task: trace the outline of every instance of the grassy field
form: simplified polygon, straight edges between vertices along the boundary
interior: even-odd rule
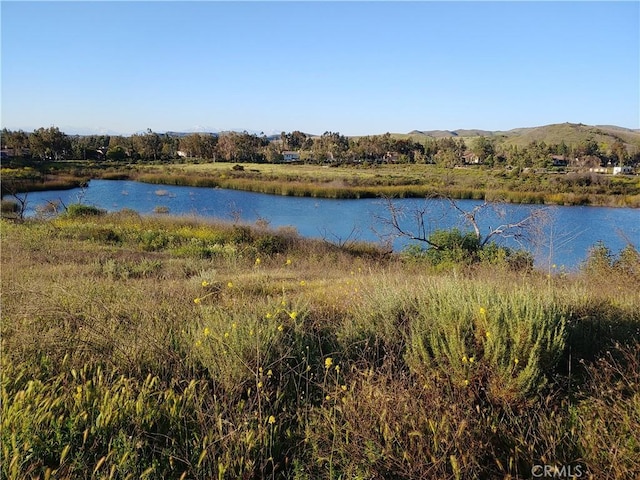
[[[373,198],[382,195],[398,197],[422,197],[434,195],[442,195],[458,199],[482,199],[515,203],[574,205],[599,205],[633,207],[640,207],[640,181],[634,177],[616,177],[592,174],[525,173],[505,170],[491,170],[473,167],[451,169],[422,164],[396,165],[326,167],[313,165],[200,163],[157,167],[147,166],[132,174],[132,178],[151,183],[229,188],[281,195],[335,198]]]
[[[364,243],[337,247],[321,241],[302,240],[295,232],[237,224],[206,223],[187,218],[144,218],[130,211],[98,216],[90,209],[78,208],[50,221],[1,222],[2,311],[1,364],[1,478],[168,478],[413,479],[528,478],[546,465],[582,472],[582,479],[638,478],[640,469],[640,257],[631,248],[613,256],[604,248],[596,249],[580,273],[514,270],[508,263],[431,265],[418,256],[389,256]]]

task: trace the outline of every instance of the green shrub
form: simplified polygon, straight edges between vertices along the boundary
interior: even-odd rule
[[[278,253],[284,253],[291,243],[287,239],[280,235],[271,233],[264,233],[257,236],[253,242],[253,246],[257,249],[257,251],[266,255],[270,255]]]
[[[481,387],[495,401],[523,400],[537,394],[547,381],[547,374],[552,371],[565,348],[565,317],[556,305],[532,291],[515,291],[507,294],[492,292],[488,289],[464,286],[456,282],[436,287],[429,286],[419,299],[419,313],[410,324],[406,358],[408,365],[427,382],[447,382],[454,388]]]
[[[633,245],[628,244],[616,255],[602,242],[598,242],[590,249],[587,257],[580,268],[586,273],[598,277],[615,274],[622,274],[637,278],[640,274],[640,254]]]
[[[15,201],[9,200],[2,200],[0,203],[0,210],[2,214],[10,213],[14,213],[18,212],[19,208],[19,204]]]
[[[610,249],[603,242],[599,242],[591,248],[585,261],[582,266],[583,270],[589,273],[599,275],[612,267],[613,261],[613,255]]]
[[[523,250],[513,250],[507,247],[501,246],[494,242],[489,242],[483,245],[473,232],[464,233],[457,229],[450,230],[439,230],[430,235],[428,239],[430,245],[427,249],[415,244],[407,245],[400,255],[406,260],[414,260],[419,259],[424,260],[434,266],[445,269],[461,265],[467,265],[478,263],[497,265],[505,265],[516,271],[525,271],[533,268],[534,260],[530,253]]]
[[[72,204],[67,207],[65,214],[66,217],[71,218],[97,216],[105,215],[107,211],[96,207],[82,204]]]
[[[640,278],[640,252],[632,245],[628,243],[621,251],[614,263],[614,267],[625,274],[635,278]]]

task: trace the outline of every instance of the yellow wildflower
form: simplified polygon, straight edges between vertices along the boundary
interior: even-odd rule
[[[201,302],[201,298],[195,298],[194,301],[195,304],[200,304]]]
[[[204,280],[203,280],[201,284],[203,288],[204,287],[207,287],[211,284],[208,281]]]
[[[276,420],[275,416],[271,415],[268,419],[268,422],[270,425],[275,424]]]
[[[270,377],[274,374],[273,373],[271,369],[269,369],[267,373],[267,376]]]
[[[207,327],[205,327],[203,333],[205,337],[210,335],[210,329]]]
[[[486,316],[486,308],[482,307],[481,306],[479,311],[481,316],[484,317]]]
[[[195,343],[195,347],[200,347],[202,344],[200,340],[197,340]]]
[[[306,286],[306,281],[302,280],[301,282],[300,280],[300,286]]]
[[[263,387],[263,383],[261,382],[260,381],[257,385],[258,390],[259,389]]]
[[[278,331],[282,332],[284,329],[283,325],[281,323],[278,327]]]
[[[325,401],[326,399],[327,401],[331,399],[331,397],[332,396],[328,395],[325,397]]]
[[[233,284],[231,281],[227,283],[227,287],[229,288],[233,288]]]
[[[225,338],[228,338],[229,337],[229,333],[227,332],[225,332],[224,335]]]
[[[266,319],[271,319],[273,316],[273,314],[269,312],[269,313],[266,314]]]
[[[261,260],[259,257],[255,259],[255,264],[256,266],[260,265],[261,261]]]
[[[325,368],[328,369],[332,366],[333,362],[332,358],[331,357],[327,357],[325,360]]]
[[[287,259],[285,265],[291,265],[292,262],[291,259]]]
[[[514,364],[516,364],[516,366],[519,362],[518,358],[515,358],[514,360]]]
[[[347,386],[346,385],[342,385],[341,387],[342,391],[346,391],[347,390]]]
[[[468,361],[468,359],[466,355],[465,354],[462,358],[462,362],[466,364]]]
[[[474,363],[475,360],[474,357],[470,357],[469,359],[469,363]]]
[[[296,313],[298,312],[293,311],[288,313],[289,317],[293,320],[296,320],[298,314]]]
[[[487,330],[486,334],[485,334],[487,339],[489,339],[491,336],[490,332],[488,331]]]
[[[340,366],[338,365],[336,365],[335,369],[338,374],[340,371]]]

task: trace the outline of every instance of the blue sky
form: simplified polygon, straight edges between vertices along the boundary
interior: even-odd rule
[[[567,122],[640,128],[640,2],[72,2],[1,2],[2,127],[27,130],[55,125],[68,133],[104,132],[129,134],[149,128],[157,132],[201,129],[243,129],[266,133],[297,130],[318,134],[328,130],[353,135],[419,130],[474,128],[494,130]]]

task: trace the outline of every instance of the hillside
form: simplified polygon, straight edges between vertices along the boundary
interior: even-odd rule
[[[496,137],[506,144],[521,146],[527,145],[533,141],[544,142],[548,144],[558,144],[564,141],[568,145],[575,145],[590,140],[594,140],[599,143],[613,144],[616,140],[621,140],[629,147],[640,148],[640,130],[635,130],[622,127],[606,125],[592,126],[581,124],[563,123],[535,127],[519,128],[506,131],[492,131],[473,129],[449,130],[435,130],[427,131],[413,130],[407,135],[417,137],[443,138],[447,137],[466,138],[479,136]]]

